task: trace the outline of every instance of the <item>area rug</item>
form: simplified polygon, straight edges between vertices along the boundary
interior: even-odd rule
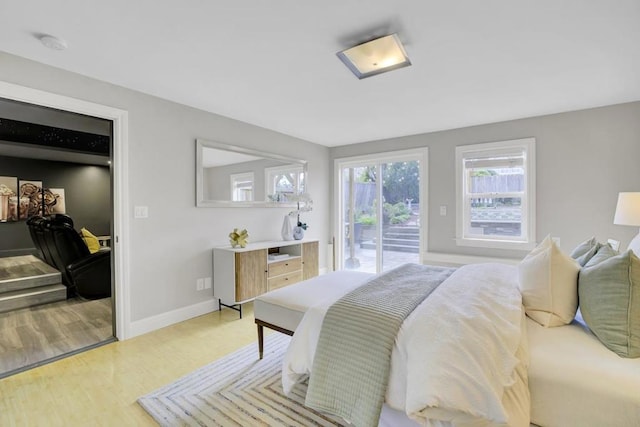
[[[281,368],[283,356],[291,337],[281,334],[271,334],[265,337],[265,345],[264,358],[259,361],[257,343],[251,344],[223,358],[201,368],[181,378],[176,381],[138,399],[138,403],[162,426],[289,426],[296,427],[319,426],[344,426],[338,421],[304,406],[304,399],[306,392],[306,384],[301,384],[295,388],[293,395],[289,397],[284,395],[281,382]]]

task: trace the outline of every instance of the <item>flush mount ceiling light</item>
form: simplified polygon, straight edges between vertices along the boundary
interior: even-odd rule
[[[390,35],[384,36],[358,45],[337,53],[337,55],[344,64],[360,79],[366,78],[375,75],[411,65],[411,63],[396,33]]]
[[[44,35],[39,38],[43,45],[51,49],[61,51],[66,49],[67,45],[66,41],[56,37],[49,35]]]

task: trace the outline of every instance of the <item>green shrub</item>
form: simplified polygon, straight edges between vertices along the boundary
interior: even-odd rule
[[[377,221],[375,216],[367,214],[361,214],[355,221],[356,223],[360,223],[364,225],[375,225]]]
[[[408,221],[410,217],[411,212],[403,202],[399,202],[395,204],[386,203],[383,205],[385,218],[385,223],[396,224],[402,224]]]

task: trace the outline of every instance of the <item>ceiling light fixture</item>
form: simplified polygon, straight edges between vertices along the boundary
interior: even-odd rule
[[[39,38],[43,45],[51,49],[61,51],[67,49],[67,45],[66,41],[56,37],[49,35],[44,35]]]
[[[396,33],[389,35],[377,38],[342,51],[336,54],[344,64],[360,79],[365,78],[393,70],[411,65],[411,63]]]

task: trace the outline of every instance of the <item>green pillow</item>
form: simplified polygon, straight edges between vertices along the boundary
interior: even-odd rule
[[[584,320],[592,331],[605,346],[622,357],[635,358],[640,357],[640,259],[630,250],[618,256],[609,246],[605,245],[598,252],[580,271],[578,288],[580,309]]]
[[[598,248],[597,252],[593,254],[585,264],[584,267],[592,267],[609,258],[619,255],[619,253],[613,249],[608,245],[603,245],[598,243]],[[585,257],[588,253],[582,256]]]

